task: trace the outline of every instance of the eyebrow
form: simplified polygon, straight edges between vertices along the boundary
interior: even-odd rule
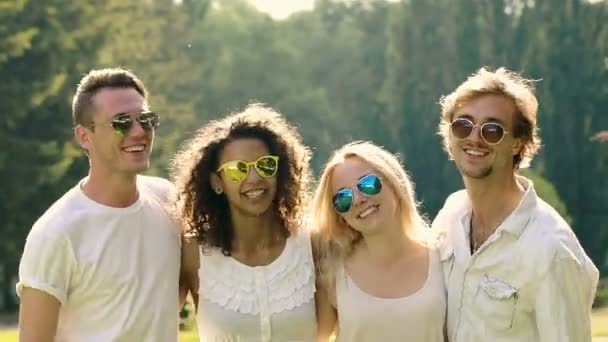
[[[471,120],[475,125],[476,123],[475,121],[471,115],[466,113],[461,113],[463,114],[457,114],[455,115],[455,119],[460,118],[465,118]],[[491,117],[486,118],[486,119],[483,123],[489,122],[493,122],[505,125],[505,122],[495,117],[489,116]]]

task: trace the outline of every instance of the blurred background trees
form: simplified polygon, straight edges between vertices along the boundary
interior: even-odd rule
[[[318,172],[334,147],[355,139],[370,139],[401,155],[414,180],[425,213],[432,219],[449,193],[463,187],[460,177],[442,149],[440,137],[436,134],[440,108],[436,102],[481,66],[508,67],[538,81],[536,85],[540,104],[539,119],[544,147],[526,174],[534,180],[539,193],[568,219],[588,253],[603,272],[608,271],[608,144],[599,143],[608,127],[608,3],[604,1],[562,0],[495,0],[491,1],[437,0],[389,2],[378,0],[317,0],[313,11],[299,12],[277,21],[244,0],[109,0],[105,2],[0,0],[0,174],[0,284],[0,308],[8,309],[15,304],[12,285],[25,237],[34,221],[56,199],[86,173],[87,161],[72,139],[71,100],[80,77],[93,67],[118,66],[129,68],[143,79],[151,93],[152,107],[163,116],[150,173],[166,177],[166,166],[181,142],[206,121],[240,109],[251,101],[262,101],[278,109],[300,128],[306,142],[314,149],[314,168]]]

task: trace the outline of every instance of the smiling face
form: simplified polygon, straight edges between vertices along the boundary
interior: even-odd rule
[[[390,185],[382,179],[382,175],[372,168],[365,162],[359,158],[355,157],[349,157],[342,163],[336,166],[331,176],[331,188],[332,194],[336,194],[340,189],[349,188],[353,190],[353,203],[348,211],[339,214],[350,227],[364,234],[373,233],[385,226],[389,225],[393,220],[397,220],[398,205],[398,201]],[[362,193],[357,189],[357,182],[369,174],[378,174],[383,184],[382,189],[377,195],[369,196]]]
[[[453,120],[461,118],[468,119],[476,126],[468,137],[457,139],[451,131],[449,147],[457,167],[464,177],[476,179],[484,179],[497,174],[513,174],[513,156],[519,152],[521,145],[518,140],[513,137],[513,123],[516,111],[516,107],[512,100],[504,96],[489,94],[470,99],[454,113]],[[498,144],[489,144],[480,136],[481,125],[488,122],[495,122],[500,124],[507,132]]]
[[[145,98],[134,88],[102,88],[92,98],[94,111],[92,115],[92,127],[85,127],[81,125],[76,125],[75,132],[81,146],[88,151],[92,172],[107,175],[120,175],[133,176],[149,168],[151,150],[154,137],[154,130],[145,130],[136,120],[125,134],[119,134],[113,129],[111,124],[113,117],[120,113],[129,113],[136,117],[143,111],[148,109]]]
[[[246,178],[241,181],[234,180],[224,170],[212,175],[211,181],[214,189],[219,190],[224,193],[228,200],[232,215],[237,214],[247,216],[259,216],[266,213],[272,209],[273,202],[275,198],[277,185],[277,179],[276,174],[270,177],[262,177],[252,165],[250,168]],[[219,165],[223,165],[229,162],[240,160],[246,162],[252,162],[270,154],[268,147],[261,140],[252,138],[240,138],[232,141],[226,144],[220,153],[219,160]]]

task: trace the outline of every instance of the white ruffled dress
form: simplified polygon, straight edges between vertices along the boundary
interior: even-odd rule
[[[263,342],[316,341],[316,320],[314,300],[315,286],[315,274],[309,234],[303,230],[298,235],[288,238],[284,249],[278,258],[268,265],[252,267],[243,264],[230,257],[224,256],[219,249],[214,249],[207,253],[200,253],[200,261],[199,277],[200,281],[197,323],[201,342]]]

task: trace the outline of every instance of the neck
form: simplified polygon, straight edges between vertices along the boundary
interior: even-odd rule
[[[371,260],[383,264],[397,260],[404,255],[415,254],[420,245],[409,238],[400,223],[396,223],[385,227],[381,232],[373,234],[364,234],[361,243],[361,247],[365,249]]]
[[[232,209],[232,223],[234,235],[232,244],[235,251],[253,252],[261,248],[266,248],[281,239],[279,232],[279,226],[278,221],[271,210],[259,216],[247,216],[235,213]]]
[[[479,232],[488,235],[494,232],[503,220],[516,208],[524,194],[524,190],[518,183],[513,172],[507,177],[499,178],[501,179],[487,177],[483,179],[476,179],[464,177],[465,187],[471,201],[473,215],[472,220],[473,224]]]
[[[136,184],[137,174],[125,175],[106,175],[96,170],[91,168],[87,179],[82,186],[82,191],[90,198],[98,203],[112,207],[128,207],[137,201],[139,195]]]

